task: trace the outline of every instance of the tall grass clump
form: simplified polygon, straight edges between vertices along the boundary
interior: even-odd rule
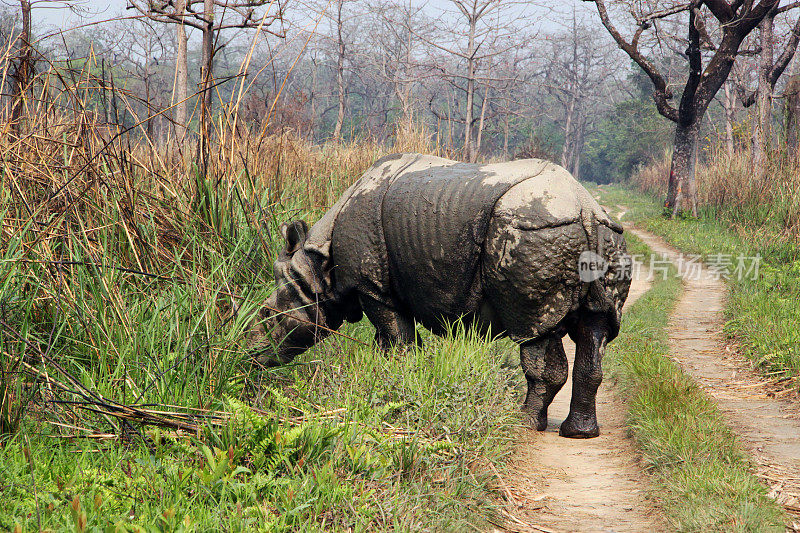
[[[371,325],[358,323],[283,368],[260,369],[244,354],[243,330],[272,289],[271,264],[280,245],[277,225],[298,216],[313,221],[378,158],[397,149],[439,153],[422,128],[398,128],[394,147],[364,140],[314,146],[292,134],[252,130],[224,108],[215,118],[210,151],[198,158],[194,139],[151,139],[131,108],[120,123],[100,121],[105,90],[116,111],[126,106],[125,94],[97,76],[90,60],[80,72],[55,64],[38,74],[25,97],[22,123],[0,122],[0,370],[0,530],[266,530],[485,529],[492,518],[495,481],[484,467],[507,454],[517,401],[513,375],[503,366],[510,347],[459,330],[403,355],[374,352]]]

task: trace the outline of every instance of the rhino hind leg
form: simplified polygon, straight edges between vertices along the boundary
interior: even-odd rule
[[[576,352],[573,370],[573,388],[569,415],[560,427],[560,436],[574,438],[591,438],[600,435],[596,414],[596,394],[603,377],[602,359],[611,330],[607,314],[584,312],[578,319],[569,332],[570,336],[576,343]]]
[[[413,344],[416,340],[416,331],[413,319],[405,316],[393,309],[369,297],[364,296],[360,298],[364,313],[376,329],[375,342],[381,349],[387,351],[393,348]]]
[[[539,431],[545,430],[548,423],[547,411],[555,396],[567,381],[568,373],[568,362],[560,335],[552,334],[542,338],[521,344],[520,348],[521,364],[525,374],[528,388],[523,410],[532,425]]]

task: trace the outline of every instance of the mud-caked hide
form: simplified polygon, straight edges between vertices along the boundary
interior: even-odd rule
[[[357,306],[353,299],[370,299],[412,317],[433,331],[440,331],[443,323],[466,315],[506,332],[518,341],[537,336],[582,305],[608,314],[617,330],[627,287],[614,279],[615,271],[593,283],[582,283],[577,273],[580,252],[589,250],[611,260],[618,251],[621,229],[564,168],[541,160],[528,160],[488,165],[467,164],[419,154],[401,154],[383,158],[358,180],[310,231],[305,248],[332,257],[334,294],[342,305]],[[514,305],[493,305],[489,291],[504,293]]]

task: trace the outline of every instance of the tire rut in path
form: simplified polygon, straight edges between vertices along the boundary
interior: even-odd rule
[[[624,404],[613,395],[608,382],[602,383],[596,399],[601,435],[593,439],[569,439],[558,436],[558,428],[569,412],[572,382],[571,377],[550,406],[548,430],[540,433],[527,429],[520,430],[520,441],[509,469],[506,492],[510,493],[508,508],[512,516],[508,523],[510,530],[526,532],[647,532],[664,530],[662,515],[647,498],[648,477],[637,464],[637,455],[627,433]],[[634,280],[626,308],[650,288],[646,280]],[[574,344],[565,336],[564,345],[572,368],[574,357]]]
[[[771,490],[770,495],[800,520],[800,410],[796,402],[775,398],[772,385],[756,374],[747,360],[726,345],[722,334],[724,301],[727,286],[703,265],[699,275],[684,276],[684,292],[671,318],[669,340],[671,355],[718,405],[729,425],[739,437],[757,465],[757,474]],[[664,255],[674,263],[679,259],[679,252],[654,234],[626,226],[626,230],[638,236],[657,254]]]

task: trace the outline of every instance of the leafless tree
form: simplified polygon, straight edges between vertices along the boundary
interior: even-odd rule
[[[617,72],[619,63],[614,53],[613,43],[609,43],[592,28],[578,18],[573,10],[571,26],[559,34],[548,36],[550,46],[546,48],[546,88],[561,105],[559,121],[564,132],[564,142],[561,155],[561,164],[577,178],[580,174],[580,162],[590,114],[603,106],[608,97],[601,90]]]
[[[112,25],[100,34],[102,40],[94,41],[103,44],[107,50],[113,51],[120,70],[128,73],[130,86],[138,93],[145,116],[138,117],[139,121],[146,119],[144,126],[147,135],[151,140],[155,139],[156,125],[162,123],[161,110],[169,104],[165,97],[169,92],[169,82],[172,60],[176,55],[176,43],[169,34],[168,28],[148,19],[128,20],[112,21]]]
[[[654,86],[653,98],[660,113],[676,124],[676,128],[666,207],[674,217],[680,210],[697,214],[695,171],[700,124],[709,105],[728,77],[743,41],[778,4],[779,0],[743,1],[705,0],[650,2],[645,6],[640,2],[620,0],[613,4],[633,16],[633,36],[626,38],[611,19],[605,0],[583,0],[595,3],[602,23],[623,51],[647,73]],[[640,45],[645,32],[658,29],[660,20],[670,18],[678,19],[687,32],[686,48],[683,54],[690,67],[678,108],[670,104],[673,94],[669,81]],[[652,34],[656,40],[661,37],[655,30]],[[715,44],[712,33],[717,37]]]
[[[176,105],[175,114],[175,121],[179,129],[177,133],[180,138],[185,137],[187,120],[188,95],[188,36],[184,22],[186,11],[187,0],[176,0],[175,5],[175,14],[179,18],[179,22],[175,23],[176,33],[176,62],[174,83],[173,90],[173,105]]]
[[[743,101],[747,96],[748,76],[755,67],[751,64],[756,50],[751,43],[745,43],[723,87],[722,93],[718,98],[724,114],[724,143],[728,157],[733,157],[737,149],[738,112]]]
[[[185,26],[199,30],[202,34],[200,85],[201,103],[201,140],[206,143],[210,133],[210,119],[212,110],[214,58],[221,45],[218,41],[219,33],[229,29],[255,29],[275,35],[283,35],[282,24],[285,5],[279,1],[265,0],[176,0],[129,0],[128,9],[134,9],[153,20],[176,25],[176,46],[178,58],[176,69],[176,101],[185,102],[187,92],[184,88],[189,75],[184,76],[185,52],[186,43]]]
[[[336,82],[338,102],[336,123],[334,129],[333,136],[336,140],[340,139],[345,117],[346,91],[344,77],[344,65],[346,50],[344,35],[344,8],[345,0],[336,0],[335,12],[336,38]]]
[[[800,16],[794,23],[790,23],[788,34],[777,40],[775,36],[775,21],[778,16],[800,6],[800,2],[793,2],[784,6],[776,6],[764,18],[759,25],[759,44],[758,89],[745,96],[743,104],[746,108],[756,104],[757,118],[754,124],[753,137],[753,156],[756,175],[763,176],[766,170],[765,165],[765,153],[771,143],[771,130],[773,98],[776,84],[795,55],[800,39]],[[783,49],[779,56],[775,58],[775,43],[783,43]]]
[[[46,3],[48,8],[70,9],[75,12],[81,12],[83,2],[79,0],[72,1],[66,0],[19,0],[18,4],[21,26],[18,32],[11,37],[14,57],[11,63],[12,93],[10,118],[13,132],[18,133],[22,124],[22,118],[25,106],[25,95],[33,80],[35,73],[35,66],[34,39],[32,31],[32,11],[37,5]],[[15,33],[13,26],[11,34]]]
[[[728,157],[733,157],[735,153],[735,145],[734,130],[736,111],[736,100],[734,88],[732,88],[733,82],[729,80],[724,85],[724,94],[723,107],[725,114],[725,141]]]
[[[526,19],[519,14],[523,2],[508,0],[449,0],[457,10],[454,16],[442,15],[441,26],[436,32],[441,36],[450,36],[437,39],[419,33],[415,33],[421,40],[440,52],[444,52],[462,61],[462,71],[451,70],[445,65],[437,65],[444,77],[452,82],[455,88],[463,93],[465,98],[463,122],[464,126],[464,140],[463,144],[464,158],[468,161],[475,161],[478,154],[477,139],[481,136],[475,134],[475,127],[480,125],[480,117],[483,113],[490,90],[486,84],[481,102],[481,112],[476,118],[475,109],[477,87],[482,82],[487,83],[491,80],[490,68],[492,59],[498,55],[518,44],[513,35],[520,33],[520,26]],[[513,17],[508,14],[512,8],[517,8],[518,13]],[[448,121],[453,120],[453,116],[448,116]]]
[[[388,84],[398,108],[399,122],[407,127],[413,121],[414,105],[413,86],[420,81],[422,76],[415,53],[419,46],[419,40],[415,34],[419,33],[427,35],[426,26],[430,26],[430,21],[424,15],[422,6],[416,5],[410,0],[402,0],[391,2],[375,2],[368,7],[374,20],[369,32],[370,48],[360,54],[364,60],[373,63],[375,71],[380,75],[382,82]]]
[[[21,122],[25,100],[25,95],[34,72],[34,65],[32,45],[32,31],[31,14],[32,4],[30,0],[20,0],[21,24],[21,31],[16,40],[16,59],[13,66],[12,77],[13,81],[11,111],[11,125],[13,133],[18,133],[21,127]]]
[[[322,115],[326,115],[330,111],[336,108],[336,116],[332,134],[332,138],[337,140],[341,139],[348,106],[349,86],[352,79],[353,62],[358,48],[357,40],[361,37],[359,27],[364,5],[356,0],[308,0],[302,4],[305,9],[316,17],[321,16],[326,20],[329,26],[327,32],[322,32],[314,42],[318,47],[326,50],[333,76],[331,83],[333,90],[329,97],[335,98],[334,105],[324,110]]]
[[[786,116],[786,131],[788,150],[791,157],[797,158],[800,153],[800,74],[793,74],[788,79],[784,93]]]

